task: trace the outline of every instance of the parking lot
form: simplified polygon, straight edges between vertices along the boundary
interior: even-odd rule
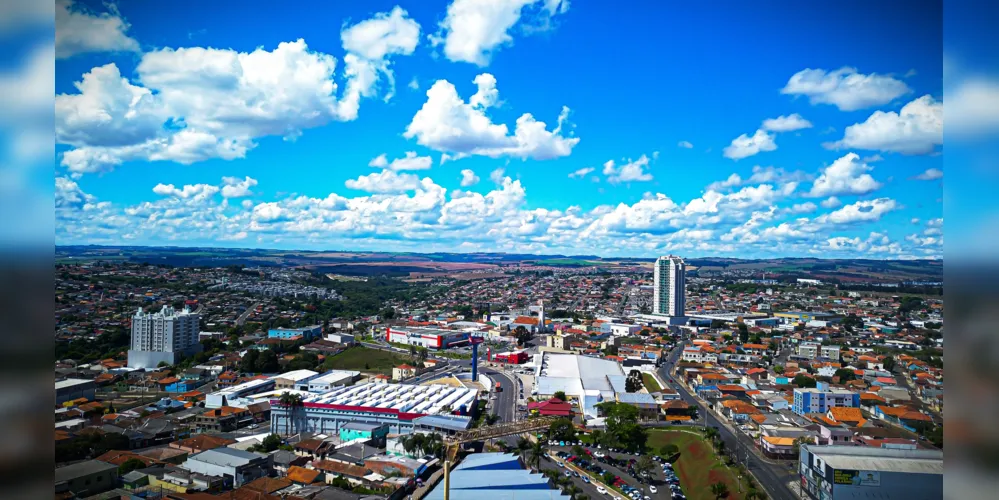
[[[662,460],[655,460],[656,456],[652,455],[655,465],[647,478],[635,473],[631,468],[640,457],[634,454],[614,452],[594,447],[582,446],[588,452],[585,456],[573,458],[572,447],[555,445],[548,448],[551,459],[548,463],[555,463],[561,473],[565,473],[567,463],[587,472],[601,481],[604,473],[609,472],[621,480],[615,482],[627,497],[633,499],[681,500],[685,498],[677,478]],[[601,496],[605,494],[598,491],[596,486],[572,475],[574,483],[590,495],[596,493]],[[541,468],[551,468],[549,465]]]

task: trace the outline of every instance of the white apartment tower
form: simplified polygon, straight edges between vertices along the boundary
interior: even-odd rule
[[[685,316],[685,264],[682,258],[670,255],[660,257],[656,260],[654,270],[654,290],[653,313],[657,315],[663,315],[681,318]]]
[[[163,361],[173,365],[182,356],[193,354],[200,350],[199,335],[200,315],[192,312],[186,307],[181,311],[165,305],[159,312],[145,312],[140,307],[132,319],[131,348],[128,353],[128,366],[135,368],[153,368]]]

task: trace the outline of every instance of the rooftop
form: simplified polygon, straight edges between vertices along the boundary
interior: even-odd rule
[[[835,469],[850,469],[889,472],[928,474],[944,474],[943,452],[936,450],[913,450],[829,445],[825,446],[807,445],[801,446],[812,454],[820,458],[829,466]]]

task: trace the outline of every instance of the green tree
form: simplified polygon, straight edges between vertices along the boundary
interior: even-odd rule
[[[744,344],[748,342],[749,337],[749,333],[748,328],[746,324],[742,322],[738,323],[739,337],[741,343]]]
[[[724,483],[719,481],[711,485],[710,489],[716,500],[727,497],[729,493],[728,486]]]
[[[564,441],[574,440],[576,432],[571,420],[567,418],[559,418],[550,425],[548,430],[548,434],[553,440]]]
[[[255,349],[250,349],[242,356],[240,363],[240,371],[244,373],[255,373],[257,361],[259,357],[259,351]]]
[[[655,464],[650,455],[643,454],[634,465],[634,469],[640,476],[643,472],[650,473],[654,470]]]
[[[785,367],[781,365],[775,365],[774,367],[773,365],[773,370],[777,375],[781,375],[785,371]]]
[[[671,443],[662,446],[659,451],[660,457],[667,458],[672,456],[679,452],[679,447],[676,445]]]
[[[268,453],[277,449],[284,442],[279,435],[272,433],[267,436],[262,440],[261,447],[263,451]]]
[[[851,380],[854,380],[856,377],[854,370],[846,368],[840,368],[835,371],[834,377],[839,377],[839,382],[844,383]]]
[[[886,356],[882,361],[883,366],[886,371],[893,372],[896,365],[896,359],[892,356]]]
[[[582,446],[578,445],[573,445],[571,449],[573,455],[579,456],[583,456],[585,454],[585,450]]]
[[[540,468],[541,460],[545,453],[545,446],[542,440],[540,439],[531,444],[530,448],[528,451],[528,464],[532,466],[536,470]]]
[[[119,476],[123,476],[134,470],[141,469],[147,467],[143,461],[136,458],[130,458],[118,466],[118,472]]]
[[[553,398],[556,398],[562,401],[567,401],[567,399],[566,395],[564,391],[557,391],[553,394]]]
[[[816,380],[803,374],[797,374],[791,382],[799,387],[806,388],[812,388],[816,387]]]
[[[277,357],[277,353],[272,349],[267,349],[262,351],[254,364],[255,372],[262,373],[274,373],[280,371],[280,366]]]

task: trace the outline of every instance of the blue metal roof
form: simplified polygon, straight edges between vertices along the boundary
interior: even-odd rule
[[[471,422],[471,417],[466,416],[448,415],[426,415],[428,416],[419,417],[413,420],[414,424],[428,426],[457,431],[467,430],[470,426]]]
[[[450,474],[450,498],[454,500],[478,500],[489,499],[512,500],[531,500],[564,499],[570,498],[549,486],[549,480],[540,474],[535,474],[522,468],[517,457],[511,454],[495,453],[470,454]],[[443,480],[424,499],[429,500],[442,500],[444,496]]]

